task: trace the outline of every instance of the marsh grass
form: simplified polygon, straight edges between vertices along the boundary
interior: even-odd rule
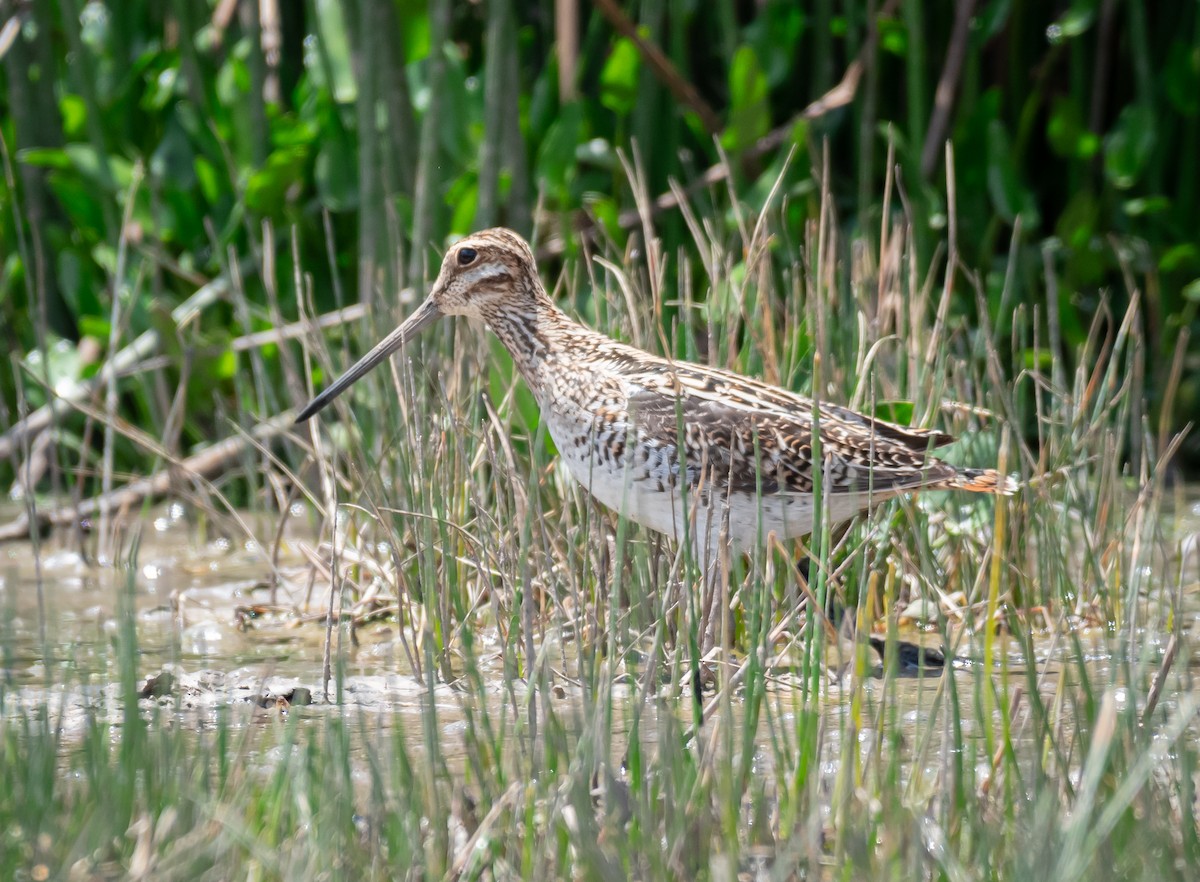
[[[569,310],[640,346],[733,369],[897,419],[942,425],[962,438],[947,457],[1018,473],[1024,488],[1011,500],[932,494],[895,502],[843,531],[824,521],[802,551],[772,544],[745,559],[727,559],[716,597],[702,594],[689,556],[592,504],[559,466],[530,395],[486,331],[449,320],[337,402],[331,415],[295,431],[284,454],[260,453],[262,499],[294,473],[323,536],[333,583],[284,582],[281,597],[329,612],[330,703],[265,712],[234,704],[199,728],[182,707],[138,706],[137,632],[128,602],[111,652],[119,718],[97,714],[67,733],[51,701],[37,712],[14,711],[15,684],[4,683],[0,768],[0,863],[16,878],[470,878],[1189,879],[1200,862],[1194,784],[1197,757],[1185,580],[1172,527],[1168,472],[1174,440],[1153,432],[1144,409],[1144,313],[1132,270],[1127,312],[1101,311],[1084,349],[1065,362],[1052,355],[1056,316],[1016,307],[1002,332],[987,325],[980,280],[958,261],[953,225],[933,264],[919,264],[902,191],[889,187],[879,240],[847,232],[825,187],[815,193],[782,169],[774,195],[750,206],[714,189],[683,206],[693,250],[662,254],[646,227],[637,250],[564,266],[556,291]],[[359,709],[345,699],[341,662],[356,627],[381,614],[398,632],[394,671],[426,685],[415,722]],[[285,384],[294,391],[322,385],[396,318],[386,313],[341,340],[310,337]],[[941,677],[903,678],[895,655],[903,610],[932,601],[926,636],[964,661]],[[881,677],[863,640],[849,641],[825,618],[831,593],[865,633],[887,634]],[[717,682],[698,697],[694,688],[712,616],[725,643],[706,654]],[[814,210],[799,242],[787,236],[794,199]],[[794,571],[799,554],[812,555],[807,584]]]

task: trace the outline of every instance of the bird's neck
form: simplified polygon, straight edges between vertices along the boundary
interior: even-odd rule
[[[551,374],[560,369],[563,354],[571,351],[574,345],[596,336],[596,332],[581,325],[556,306],[542,290],[538,290],[529,300],[518,307],[499,309],[484,316],[487,325],[505,346],[513,358],[515,365],[539,400],[543,398],[553,384]]]

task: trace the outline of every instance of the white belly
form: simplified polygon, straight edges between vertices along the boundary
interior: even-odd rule
[[[779,540],[805,536],[813,531],[813,494],[792,493],[764,495],[714,492],[702,493],[685,491],[677,481],[673,485],[664,462],[641,463],[635,456],[607,457],[599,454],[591,443],[580,444],[574,426],[556,426],[552,421],[548,427],[566,467],[574,479],[601,503],[639,525],[682,541],[686,534],[699,547],[714,548],[723,529],[736,550],[743,550],[762,543],[772,531]],[[868,506],[865,494],[839,494],[827,500],[829,516],[834,523],[850,518]]]

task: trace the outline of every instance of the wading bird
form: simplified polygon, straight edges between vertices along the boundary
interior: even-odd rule
[[[538,402],[553,441],[573,477],[601,503],[642,526],[691,543],[703,573],[713,574],[723,546],[742,551],[774,533],[780,540],[808,535],[814,526],[814,470],[821,469],[824,516],[836,524],[900,494],[920,489],[948,489],[1007,494],[1016,490],[1015,482],[991,469],[959,468],[929,455],[930,449],[954,440],[943,432],[901,426],[720,369],[666,359],[616,341],[573,320],[554,304],[542,285],[531,249],[519,235],[498,227],[460,239],[448,250],[429,296],[410,317],[298,413],[297,422],[308,420],[364,375],[443,315],[480,318],[506,347]],[[814,458],[814,425],[819,439],[820,462]]]

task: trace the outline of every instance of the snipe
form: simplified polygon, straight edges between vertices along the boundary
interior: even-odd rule
[[[411,316],[300,412],[297,423],[310,418],[366,373],[443,315],[480,317],[505,345],[539,403],[553,440],[574,478],[602,503],[639,524],[677,538],[689,536],[702,567],[710,569],[724,543],[741,550],[773,532],[782,539],[810,534],[814,521],[814,468],[822,468],[825,512],[835,523],[903,493],[919,489],[949,489],[1009,494],[1016,483],[992,469],[958,468],[929,455],[929,449],[954,440],[944,432],[900,426],[823,401],[816,406],[822,463],[813,462],[814,402],[807,397],[723,370],[661,358],[616,341],[571,319],[550,300],[539,278],[533,254],[523,238],[506,229],[490,229],[469,236],[449,248],[429,297]]]

